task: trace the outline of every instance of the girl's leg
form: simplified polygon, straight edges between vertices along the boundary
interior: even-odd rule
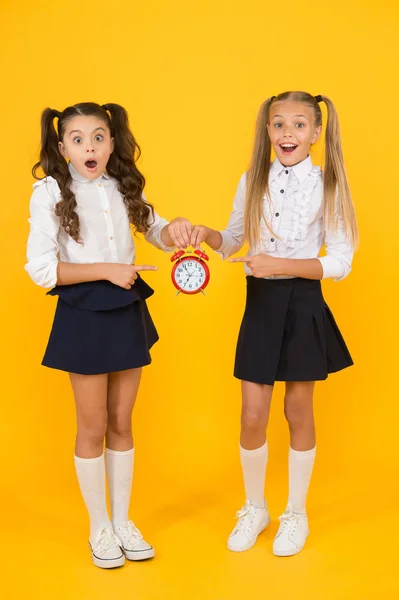
[[[314,422],[313,405],[314,382],[287,382],[285,400],[285,415],[289,425],[290,433],[289,468],[289,495],[288,504],[296,512],[306,513],[306,500],[315,458],[316,451],[315,426]]]
[[[132,430],[132,412],[136,399],[141,376],[141,369],[133,369],[109,374],[108,387],[108,423],[106,435],[106,463],[111,503],[113,525],[116,526],[128,521],[128,514],[133,473],[134,453]]]
[[[123,547],[126,557],[131,560],[141,560],[154,557],[154,549],[144,541],[139,531],[128,517],[133,474],[134,456],[132,429],[132,412],[136,399],[140,381],[142,369],[132,369],[125,371],[110,373],[108,383],[108,423],[106,435],[106,464],[114,529]]]
[[[246,493],[246,500],[252,504],[264,507],[264,491],[266,468],[268,456],[268,450],[266,438],[266,432],[269,416],[273,387],[246,381],[242,381],[242,402],[240,448],[240,454]]]
[[[240,449],[240,455],[243,473],[246,496],[246,503],[244,508],[237,513],[239,520],[228,541],[228,549],[235,551],[245,551],[254,545],[259,534],[269,523],[269,517],[264,497],[264,491],[266,468],[268,456],[268,450],[266,438],[266,430],[268,422],[273,387],[246,381],[242,381],[242,403]]]
[[[124,563],[124,557],[116,543],[107,511],[105,485],[105,469],[103,449],[107,420],[107,399],[108,375],[83,375],[70,373],[70,377],[75,398],[77,419],[77,432],[75,452],[75,465],[81,492],[89,514],[90,522],[90,543],[93,561],[96,565],[105,568],[110,568],[120,566]]]
[[[280,527],[274,543],[273,552],[279,556],[286,556],[295,554],[301,551],[306,541],[309,532],[306,511],[306,500],[316,453],[315,429],[313,409],[313,402],[314,382],[286,382],[285,415],[289,425],[290,433],[289,466],[289,496],[286,512],[282,515]]]

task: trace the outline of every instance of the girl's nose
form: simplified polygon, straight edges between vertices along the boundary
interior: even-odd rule
[[[95,152],[94,151],[94,149],[92,145],[90,145],[86,148],[86,152],[89,153]]]

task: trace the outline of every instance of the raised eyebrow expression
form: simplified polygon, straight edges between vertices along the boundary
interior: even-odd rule
[[[69,135],[70,137],[73,134],[83,134],[83,132],[79,130],[72,130]],[[101,130],[102,131],[105,133],[106,131],[103,127],[99,127],[95,129],[92,133],[96,133],[96,132]]]
[[[297,118],[301,117],[306,119],[307,120],[308,120],[308,116],[307,118],[306,116],[301,114],[298,114],[293,116]],[[283,119],[284,117],[281,115],[274,115],[272,118],[272,119],[277,118]]]

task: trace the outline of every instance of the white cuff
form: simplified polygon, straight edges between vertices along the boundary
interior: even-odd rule
[[[317,257],[321,263],[323,271],[323,275],[322,279],[334,278],[334,281],[338,281],[344,279],[348,275],[350,271],[350,266],[348,270],[345,269],[345,265],[342,261],[337,258],[330,255],[321,257]]]

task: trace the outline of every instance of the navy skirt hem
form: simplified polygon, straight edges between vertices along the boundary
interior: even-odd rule
[[[151,363],[150,349],[159,338],[146,304],[146,299],[154,293],[152,289],[139,276],[131,290],[126,290],[107,281],[90,282],[56,287],[47,294],[59,296],[53,324],[42,365],[59,370],[86,375],[102,374],[143,367]]]
[[[275,381],[315,381],[327,379],[328,375],[353,365],[353,361],[341,333],[329,308],[323,298],[320,281],[297,278],[268,280],[247,276],[247,300],[237,344],[234,374],[237,379],[273,386]]]

